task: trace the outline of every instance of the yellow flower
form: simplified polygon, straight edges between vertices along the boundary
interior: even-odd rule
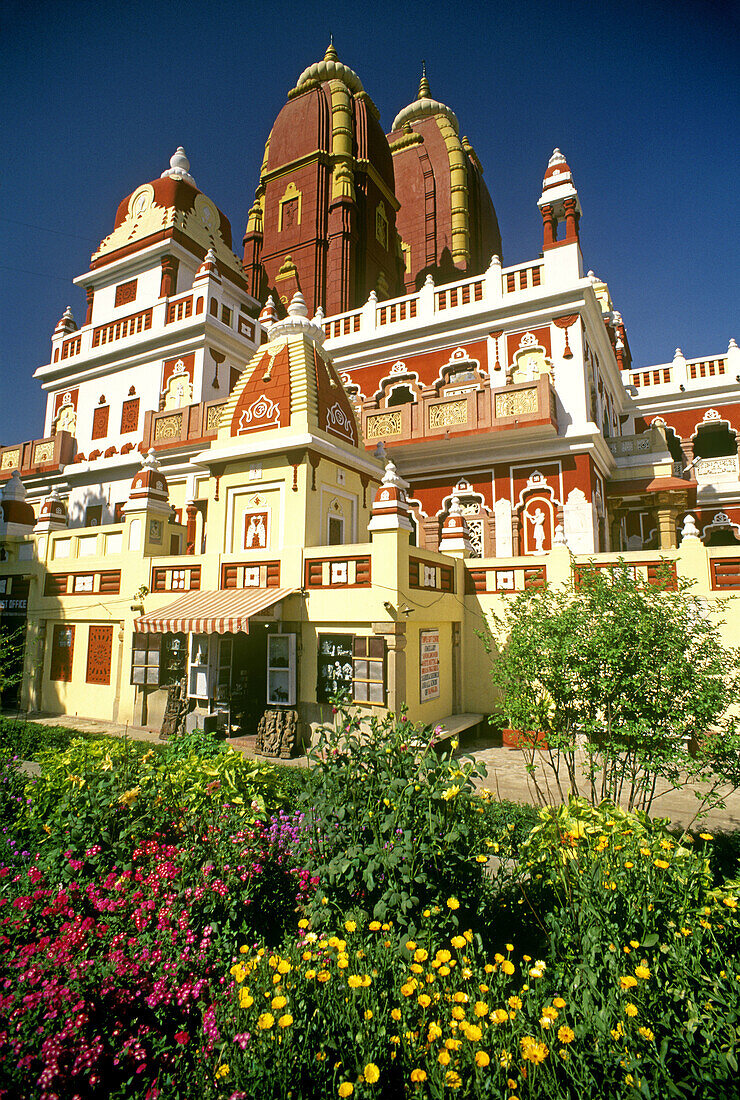
[[[629,975],[626,976],[620,976],[619,980],[620,988],[625,991],[638,985],[637,979]]]
[[[510,1008],[517,1010],[521,1010],[522,1006],[522,1000],[517,996],[510,996],[507,1002]]]
[[[357,927],[356,922],[352,920],[347,920],[344,925],[345,930],[349,933],[355,932]]]
[[[246,979],[247,972],[241,963],[238,963],[231,967],[229,972],[235,979],[238,984],[242,982]]]
[[[636,1005],[630,1001],[625,1004],[625,1012],[628,1017],[635,1017],[638,1013],[638,1009]]]
[[[287,960],[281,960],[278,965],[277,969],[279,974],[285,974],[289,973],[292,969],[291,963]]]
[[[476,1001],[474,1008],[475,1015],[482,1018],[488,1013],[489,1007],[487,1003],[480,1001]]]
[[[252,997],[249,993],[248,989],[242,988],[239,992],[239,1006],[243,1009],[251,1007],[254,1002]]]
[[[370,922],[368,926],[370,931],[377,931],[381,929],[381,923],[376,920]]]
[[[553,1006],[547,1006],[543,1008],[542,1015],[543,1017],[554,1021],[557,1017],[558,1013],[557,1009]]]
[[[440,1038],[443,1033],[441,1028],[437,1022],[430,1023],[427,1035],[427,1039],[429,1043],[433,1042],[435,1039]]]
[[[410,1078],[411,1082],[415,1084],[422,1083],[427,1080],[427,1074],[422,1068],[416,1068],[411,1071]]]
[[[454,1019],[459,1021],[465,1019],[465,1012],[463,1008],[457,1005],[451,1009],[451,1014]]]
[[[421,948],[417,948],[414,953],[414,958],[417,963],[422,963],[428,959],[428,953],[425,949]]]
[[[274,1017],[271,1013],[267,1012],[260,1014],[257,1023],[258,1028],[262,1030],[268,1030],[272,1028],[275,1022]]]
[[[514,974],[515,970],[515,966],[512,962],[508,960],[504,960],[501,964],[501,969],[504,974],[509,975]]]
[[[499,1025],[508,1022],[509,1018],[508,1012],[504,1009],[495,1009],[491,1015],[492,1024]]]
[[[654,1035],[653,1031],[649,1028],[645,1027],[638,1028],[638,1032],[642,1037],[648,1041],[652,1041],[654,1039]]]
[[[418,1004],[423,1008],[427,1008],[431,1003],[431,998],[426,994],[421,994],[417,999]]]
[[[451,954],[447,949],[442,949],[437,951],[435,958],[435,962],[436,961],[440,963],[445,963],[451,960]]]
[[[345,1081],[340,1084],[338,1088],[338,1093],[339,1097],[344,1098],[348,1097],[352,1095],[354,1091],[354,1086],[349,1082]]]
[[[661,869],[666,869],[669,867],[669,863],[662,859],[656,859],[653,861],[655,866]]]
[[[368,1063],[365,1067],[364,1072],[364,1078],[367,1083],[372,1084],[376,1083],[379,1080],[380,1072],[376,1064],[372,1063]]]
[[[439,1052],[437,1061],[442,1065],[449,1065],[451,1058],[449,1053],[445,1048]]]
[[[538,1042],[529,1036],[525,1036],[520,1040],[522,1051],[522,1055],[523,1059],[534,1064],[539,1064],[545,1060],[549,1053],[549,1049],[544,1043]]]
[[[415,987],[415,983],[408,982],[401,986],[401,992],[404,997],[408,997],[412,995],[414,991]]]
[[[644,962],[635,968],[635,973],[636,977],[641,979],[646,980],[650,978],[650,970]]]
[[[229,1074],[229,1064],[223,1063],[217,1068],[215,1075],[216,1079],[223,1078]]]
[[[506,1069],[511,1065],[513,1058],[512,1054],[508,1051],[503,1051],[499,1058],[499,1062],[502,1067]]]
[[[330,972],[326,970],[322,970],[317,973],[317,980],[322,984],[327,982],[330,980],[331,976]]]
[[[414,940],[408,940],[405,945],[409,952],[414,952],[417,946]]]
[[[465,1034],[469,1041],[476,1042],[480,1040],[482,1036],[481,1028],[477,1025],[473,1024],[468,1024]]]
[[[475,1063],[477,1067],[482,1068],[487,1067],[490,1063],[490,1056],[484,1051],[480,1050],[476,1052],[475,1059]]]
[[[568,1044],[572,1042],[575,1037],[574,1031],[569,1027],[564,1025],[559,1028],[558,1033],[558,1038],[561,1043]]]
[[[400,1021],[401,1017],[401,1012],[399,1008],[395,1008],[391,1010],[391,1016],[394,1021]]]
[[[362,987],[365,988],[369,987],[371,985],[372,979],[369,975],[362,975]]]
[[[305,976],[307,980],[312,980],[316,975],[316,969],[307,969],[305,972]]]
[[[460,903],[456,897],[449,897],[446,903],[447,907],[451,910],[456,910],[460,907]]]
[[[278,1023],[281,1028],[287,1028],[293,1024],[293,1016],[289,1013],[284,1014],[278,1019]]]
[[[630,944],[632,948],[637,949],[640,945],[639,941],[634,940],[630,940]]]
[[[485,863],[489,860],[487,856],[483,854],[478,854],[480,855],[476,856],[476,861],[480,863]]]
[[[700,835],[701,839],[708,840],[706,841],[711,840],[713,839],[713,835],[706,832],[701,832]]]
[[[557,997],[553,999],[553,1004],[556,1008],[561,1009],[565,1008],[566,1004],[565,1000],[561,997]]]
[[[368,1009],[366,1009],[364,1013],[364,1018],[367,1022],[373,1018],[373,1014],[372,1010]]]
[[[350,975],[348,979],[348,986],[351,988],[357,988],[361,987],[362,983],[362,978],[358,975]]]
[[[456,991],[453,996],[453,1000],[457,1003],[467,1003],[469,999],[466,993],[460,991]]]
[[[737,900],[734,896],[730,895],[729,896],[723,897],[722,901],[724,905],[733,910],[737,909],[738,904]]]
[[[131,806],[138,796],[140,792],[140,787],[136,787],[125,792],[119,796],[118,801],[120,803],[127,806]],[[80,784],[85,781],[80,780]],[[74,779],[78,777],[70,777]],[[228,1066],[227,1071],[228,1073]]]
[[[287,999],[283,996],[277,996],[272,999],[271,1006],[273,1010],[278,1010],[284,1007],[287,1003]]]
[[[304,929],[309,927],[309,921],[303,917],[298,923],[298,928]]]
[[[459,950],[459,949],[463,949],[466,945],[466,941],[463,935],[455,935],[451,940],[452,946]]]
[[[445,1082],[446,1086],[453,1089],[457,1089],[461,1086],[462,1080],[459,1074],[453,1070],[448,1070],[445,1076]]]

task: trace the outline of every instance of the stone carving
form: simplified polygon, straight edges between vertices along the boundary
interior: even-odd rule
[[[700,533],[696,525],[694,516],[688,512],[684,519],[681,534],[681,540],[682,542],[687,539],[700,539]]]
[[[237,434],[245,433],[257,426],[262,427],[280,427],[280,408],[269,398],[262,394],[247,408],[241,412]]]
[[[431,406],[429,410],[429,425],[430,429],[445,427],[451,425],[466,424],[468,420],[467,401],[459,400]]]
[[[596,549],[594,543],[594,520],[593,507],[587,500],[582,490],[575,488],[569,494],[563,507],[564,533],[567,544],[573,553],[578,554],[594,553]]]
[[[366,430],[365,435],[368,440],[374,439],[378,439],[402,434],[401,411],[389,412],[382,413],[368,417],[366,421]]]
[[[208,408],[206,419],[206,431],[218,430],[220,423],[221,416],[224,405],[216,405]]]
[[[545,529],[545,523],[546,517],[544,512],[538,507],[532,516],[525,512],[525,516],[533,525],[533,529],[532,534],[536,553],[544,553]]]
[[[354,424],[342,407],[338,401],[326,412],[326,424],[327,430],[343,437],[354,444],[355,438]]]
[[[20,463],[20,448],[16,448],[4,452],[0,458],[0,469],[16,469]]]
[[[189,703],[187,692],[186,678],[184,676],[179,683],[171,685],[168,689],[168,696],[159,737],[160,740],[167,740],[184,732]]]
[[[43,462],[47,462],[52,460],[54,455],[54,445],[53,441],[48,441],[46,442],[36,444],[34,451],[34,463],[39,464]]]
[[[516,416],[531,413],[536,413],[538,409],[537,390],[532,388],[510,392],[499,392],[495,394],[495,407],[494,414],[496,418]]]
[[[156,441],[178,438],[181,436],[182,430],[183,415],[180,413],[157,419],[155,424],[154,439]]]
[[[261,755],[286,759],[291,757],[298,748],[299,740],[299,733],[298,712],[293,709],[268,710],[263,713],[258,725],[255,747],[255,752]]]
[[[479,519],[472,519],[466,518],[471,549],[471,557],[475,558],[479,558],[483,557],[483,522]],[[465,508],[463,508],[463,514],[465,514]]]
[[[712,458],[701,458],[695,465],[697,480],[702,481],[710,481],[718,477],[725,478],[738,478],[738,459],[736,455]]]

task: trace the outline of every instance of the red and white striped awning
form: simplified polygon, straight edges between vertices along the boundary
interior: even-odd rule
[[[249,619],[265,611],[285,597],[297,590],[293,587],[287,588],[271,587],[201,591],[191,591],[167,606],[134,620],[134,630],[143,633],[249,633]]]

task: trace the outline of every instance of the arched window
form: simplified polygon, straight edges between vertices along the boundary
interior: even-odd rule
[[[413,403],[415,399],[413,392],[409,385],[398,385],[392,389],[386,403],[388,407],[409,403]]]

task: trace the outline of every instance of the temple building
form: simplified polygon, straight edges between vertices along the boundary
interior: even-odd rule
[[[474,726],[496,707],[478,630],[512,593],[568,579],[581,568],[629,568],[646,583],[657,583],[663,562],[707,596],[731,602],[740,596],[740,351],[733,339],[725,351],[648,366],[634,363],[625,326],[604,280],[584,265],[581,248],[581,200],[564,153],[543,151],[543,177],[532,181],[531,212],[543,229],[540,255],[505,265],[498,219],[479,161],[452,108],[433,97],[424,72],[414,100],[399,110],[387,135],[362,81],[332,46],[299,76],[269,134],[239,256],[226,215],[198,189],[185,150],[178,148],[164,173],[128,194],[76,285],[85,289],[87,308],[80,325],[67,307],[52,334],[49,361],[35,370],[48,404],[40,437],[0,445],[0,630],[25,628],[24,679],[7,705],[59,714],[75,713],[159,729],[179,709],[189,725],[209,723],[258,736],[270,750],[286,751],[328,714],[328,699],[344,691],[365,708],[409,706],[411,718],[461,729]],[[727,640],[737,645],[740,617],[727,612]]]

